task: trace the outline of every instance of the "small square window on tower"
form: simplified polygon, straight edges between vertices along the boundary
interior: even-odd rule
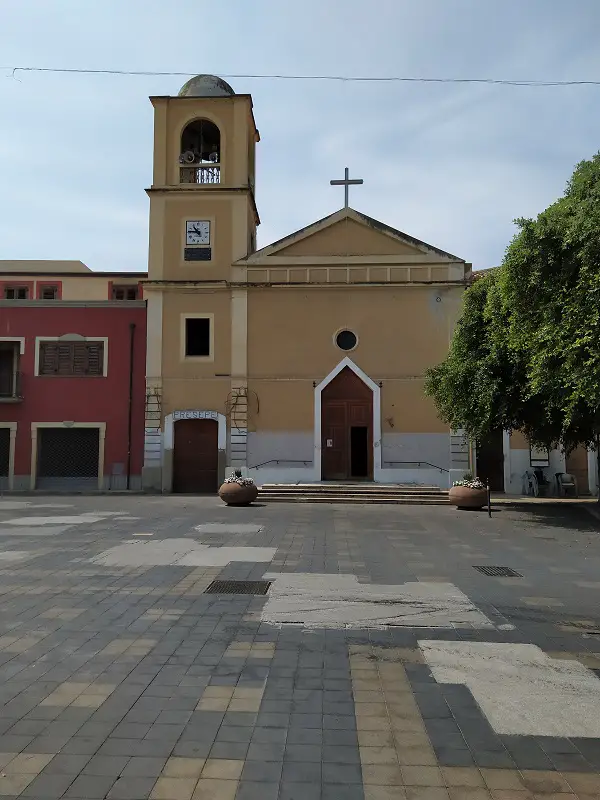
[[[211,319],[208,317],[185,317],[185,357],[202,357],[209,358],[211,355]]]

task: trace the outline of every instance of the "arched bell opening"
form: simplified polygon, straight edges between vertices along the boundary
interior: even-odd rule
[[[207,184],[220,184],[221,166],[221,135],[218,126],[210,120],[204,119],[198,119],[189,123],[182,131],[179,161],[180,165],[180,183]]]

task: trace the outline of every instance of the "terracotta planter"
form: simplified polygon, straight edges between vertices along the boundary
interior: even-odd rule
[[[258,495],[258,490],[257,486],[253,484],[245,486],[235,483],[224,483],[220,488],[218,493],[223,502],[232,506],[245,506],[250,504],[255,501]]]
[[[487,488],[475,489],[463,486],[452,486],[449,491],[449,501],[459,509],[480,509],[487,505]]]

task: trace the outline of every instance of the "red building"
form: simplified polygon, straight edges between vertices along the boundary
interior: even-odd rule
[[[139,276],[91,273],[83,264],[76,274],[53,272],[51,276],[0,272],[0,488],[20,490],[140,489],[144,439],[146,331],[146,302],[138,298],[141,293],[136,281]],[[62,299],[67,284],[74,284],[70,294],[82,294],[81,299]]]

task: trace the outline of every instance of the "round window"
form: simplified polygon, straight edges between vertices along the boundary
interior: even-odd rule
[[[340,349],[345,351],[349,351],[355,348],[357,344],[357,336],[352,331],[348,330],[343,330],[338,333],[336,337],[336,344]]]

